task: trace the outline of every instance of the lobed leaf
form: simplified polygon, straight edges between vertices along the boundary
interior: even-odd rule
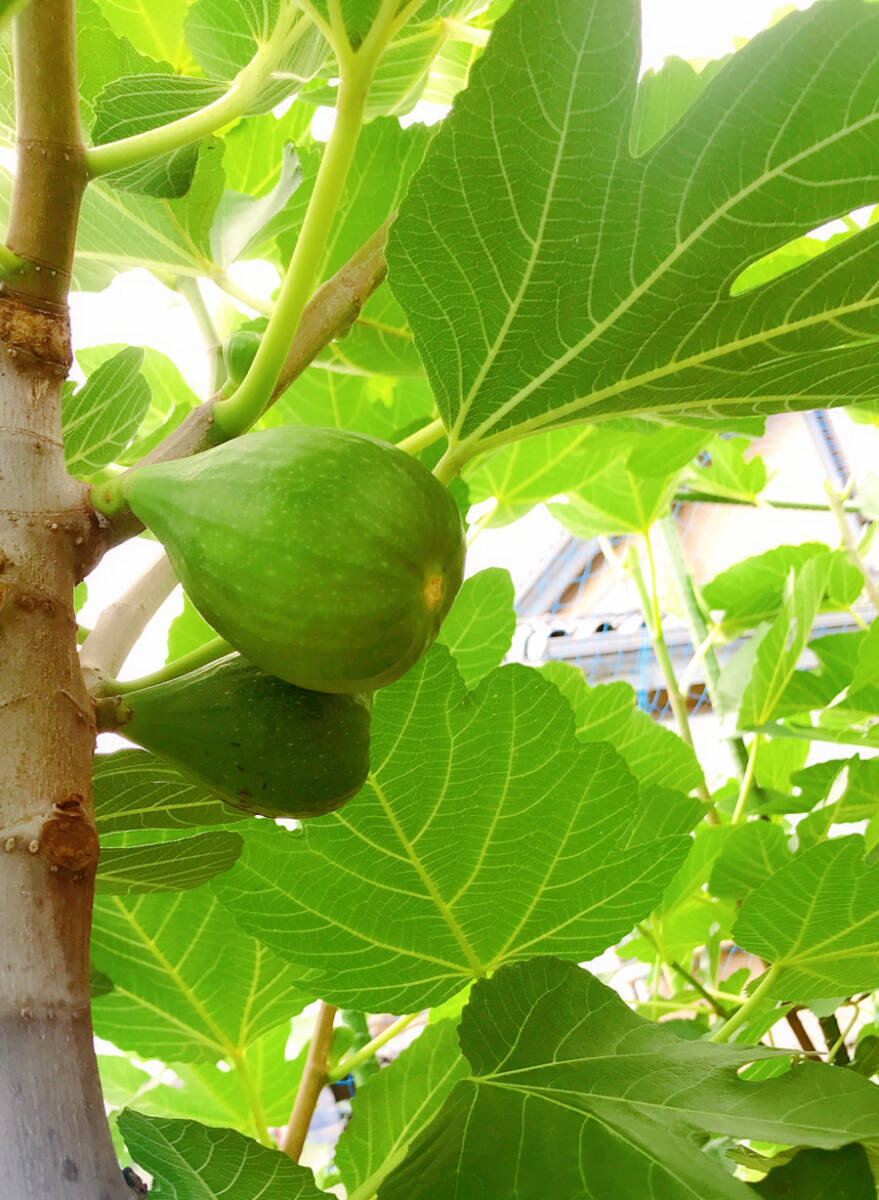
[[[759,1047],[723,1046],[680,1038],[666,1025],[645,1021],[628,1009],[616,993],[576,967],[550,958],[509,966],[475,986],[461,1025],[461,1047],[472,1068],[472,1078],[457,1083],[440,1113],[378,1193],[382,1200],[470,1200],[491,1195],[541,1200],[548,1194],[614,1200],[622,1194],[657,1200],[747,1200],[752,1191],[699,1146],[717,1134],[832,1149],[879,1134],[879,1094],[869,1082],[829,1066],[808,1062],[765,1082],[745,1082],[737,1072],[749,1062],[769,1060],[776,1052]]]
[[[458,466],[479,450],[551,427],[625,413],[728,417],[852,402],[872,392],[879,230],[873,227],[760,287],[733,296],[731,286],[748,265],[819,224],[875,200],[879,132],[879,9],[864,0],[834,0],[792,15],[754,38],[725,64],[669,133],[637,159],[629,149],[640,55],[637,0],[521,0],[497,23],[489,46],[434,141],[402,207],[389,244],[390,283],[406,311],[450,435],[450,460]]]
[[[688,847],[679,824],[666,831],[666,796],[645,794],[610,745],[582,747],[574,735],[572,713],[555,688],[534,671],[513,664],[493,672],[468,693],[445,648],[436,646],[404,679],[376,693],[372,730],[372,772],[365,788],[342,810],[311,821],[297,838],[279,829],[254,830],[237,865],[211,886],[247,931],[308,972],[308,984],[333,1003],[362,1010],[406,1012],[441,1002],[498,965],[546,949],[581,961],[610,945],[653,908]]]
[[[737,944],[780,969],[767,995],[776,999],[801,1003],[826,997],[852,994],[879,986],[879,916],[875,902],[879,880],[879,865],[864,856],[864,838],[856,835],[826,841],[797,854],[788,865],[777,871],[745,899],[732,932]]]

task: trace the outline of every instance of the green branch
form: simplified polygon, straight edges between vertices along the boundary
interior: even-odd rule
[[[179,677],[211,663],[234,651],[234,647],[224,639],[217,637],[197,648],[175,659],[156,671],[136,679],[123,681],[112,679],[103,681],[99,690],[101,695],[106,696],[127,695]]]
[[[760,734],[755,732],[750,747],[745,772],[742,779],[736,805],[731,818],[731,824],[736,825],[740,823],[745,814],[748,799],[751,792],[754,777],[756,761],[761,739]]]
[[[658,595],[656,566],[649,534],[643,537],[650,574],[650,589],[649,593],[644,579],[635,545],[630,546],[627,565],[637,589],[654,652],[662,674],[670,704],[682,740],[695,752],[695,748],[684,697],[681,695],[663,631]],[[706,786],[702,783],[695,789],[706,808],[709,821],[719,823]]]
[[[825,491],[828,497],[830,509],[838,526],[842,548],[852,564],[863,576],[865,589],[872,605],[879,613],[879,590],[862,558],[844,509],[846,495],[837,493],[830,481],[825,480]]]
[[[441,419],[437,419],[397,442],[397,448],[413,455],[430,446],[444,436],[445,429]]]
[[[197,280],[191,277],[183,276],[176,281],[176,289],[187,301],[198,326],[210,364],[210,375],[209,388],[210,394],[216,394],[225,376],[225,366],[222,342],[201,293]]]
[[[720,690],[720,666],[713,648],[702,604],[685,558],[674,517],[669,514],[660,520],[658,525],[666,552],[666,557],[683,603],[694,647],[699,646],[704,668],[705,685],[713,710],[718,716],[722,716],[719,700]],[[741,736],[734,736],[726,739],[739,779],[743,780],[748,767],[748,751]]]
[[[357,54],[343,56],[335,125],[328,141],[296,246],[267,328],[247,375],[232,396],[219,401],[215,407],[213,429],[215,440],[222,441],[239,435],[254,425],[268,404],[308,301],[314,289],[326,245],[341,199],[363,123],[365,107],[375,68],[385,44],[380,38],[376,44],[371,40],[381,22],[381,14]]]
[[[682,490],[676,492],[672,498],[675,503],[699,503],[756,508],[766,507],[783,510],[818,512],[831,512],[830,505],[817,502],[811,502],[782,499],[766,499],[752,500],[740,497],[732,497],[692,490]],[[856,513],[860,511],[855,504],[844,505],[845,512]]]
[[[120,170],[133,167],[202,139],[243,115],[252,105],[291,46],[309,27],[310,21],[300,16],[294,24],[289,6],[283,5],[270,39],[261,45],[252,60],[238,74],[225,94],[203,108],[169,123],[125,138],[88,148],[85,154],[87,175],[92,179]]]
[[[386,1029],[359,1049],[337,1063],[328,1070],[328,1077],[331,1082],[343,1079],[352,1071],[369,1060],[385,1045],[411,1024],[420,1013],[416,1012],[399,1017]]]
[[[780,968],[777,964],[770,967],[766,972],[755,990],[736,1012],[718,1029],[709,1037],[709,1041],[715,1043],[726,1043],[739,1028],[750,1019],[761,1006],[766,995],[771,988],[780,972]]]

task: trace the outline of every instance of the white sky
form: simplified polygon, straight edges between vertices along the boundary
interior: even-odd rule
[[[198,395],[206,394],[207,368],[198,331],[187,304],[144,271],[134,271],[117,278],[109,288],[98,294],[74,294],[71,298],[74,344],[81,347],[119,342],[151,346],[171,356]],[[677,54],[687,58],[716,58],[734,49],[734,39],[752,36],[767,25],[780,5],[780,0],[643,0],[643,67],[659,67],[666,55]],[[556,539],[560,527],[542,510],[537,510],[513,529],[483,533],[470,551],[469,568],[474,571],[489,565],[502,565],[510,569],[517,583],[524,583],[533,553]],[[103,607],[121,593],[155,556],[157,548],[138,539],[110,553],[89,579],[89,600],[80,617],[85,625],[92,624]],[[164,606],[130,658],[122,675],[132,678],[155,668],[163,659],[167,625],[180,607],[179,594]],[[277,283],[277,274],[268,264],[244,263],[232,268],[232,273],[247,290],[268,297]],[[209,285],[205,292],[211,306],[218,303],[218,293]],[[808,8],[811,0],[798,0],[797,8]]]

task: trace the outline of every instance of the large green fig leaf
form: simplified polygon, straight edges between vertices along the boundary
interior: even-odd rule
[[[120,1114],[117,1122],[134,1162],[152,1174],[157,1182],[156,1193],[172,1200],[288,1200],[326,1200],[326,1193],[317,1188],[312,1171],[295,1163],[282,1152],[262,1146],[233,1130],[209,1128],[192,1121],[146,1116],[129,1109]],[[234,1182],[235,1192],[230,1191],[230,1181]]]
[[[627,412],[728,416],[851,402],[874,387],[875,279],[879,262],[879,229],[870,228],[792,271],[744,294],[730,295],[730,286],[747,265],[830,218],[876,200],[870,163],[879,148],[879,9],[864,0],[834,0],[793,15],[753,39],[722,68],[671,131],[638,159],[628,149],[639,67],[638,0],[519,0],[498,24],[466,90],[434,140],[392,231],[389,252],[391,285],[407,313],[450,434],[450,461],[458,465],[478,450],[550,427]]]
[[[427,1027],[414,1043],[388,1067],[371,1076],[354,1096],[352,1119],[339,1140],[335,1162],[348,1195],[372,1195],[391,1164],[401,1161],[413,1141],[433,1120],[455,1083],[469,1075],[469,1066],[459,1051],[457,1027],[453,1021],[443,1020]]]
[[[96,755],[93,766],[93,778],[95,813],[99,831],[102,835],[121,831],[159,829],[190,829],[248,819],[246,814],[235,811],[204,789],[183,778],[170,764],[142,750],[124,750],[110,754]]]
[[[280,829],[253,830],[238,865],[211,885],[244,929],[308,972],[308,986],[333,1003],[369,1011],[408,1012],[447,999],[467,983],[506,962],[544,950],[583,961],[612,944],[654,907],[689,845],[679,828],[657,837],[650,825],[663,826],[667,797],[642,792],[611,745],[581,746],[575,738],[571,711],[553,686],[533,670],[513,665],[492,672],[469,694],[444,647],[435,647],[405,678],[375,694],[371,773],[367,785],[345,810],[311,821],[298,838]]]
[[[875,901],[879,884],[879,865],[865,856],[864,837],[853,835],[826,841],[798,854],[745,899],[732,933],[737,944],[768,961],[776,971],[764,995],[779,1000],[801,1002],[834,996],[847,995],[879,987],[879,912]]]
[[[574,965],[546,958],[505,968],[475,986],[461,1025],[461,1045],[474,1077],[457,1083],[439,1115],[379,1191],[380,1200],[479,1200],[488,1195],[543,1200],[547,1195],[615,1200],[622,1195],[658,1200],[743,1200],[754,1194],[698,1146],[716,1134],[835,1149],[854,1139],[879,1136],[879,1093],[871,1084],[837,1068],[808,1062],[765,1082],[746,1082],[736,1072],[748,1063],[774,1055],[762,1047],[719,1046],[680,1038],[669,1027],[646,1021],[630,1011],[616,993]]]
[[[832,551],[823,542],[807,542],[802,544],[777,546],[762,554],[742,559],[720,573],[703,587],[702,595],[709,608],[721,612],[723,629],[730,637],[754,627],[763,621],[774,619],[783,603],[785,586],[791,570],[799,571],[809,559],[826,559],[828,576],[821,602],[822,609],[847,608],[855,601],[863,588],[863,577],[843,551]]]
[[[298,990],[299,975],[265,947],[230,923],[227,913],[205,887],[171,896],[97,897],[92,938],[92,955],[95,966],[113,980],[113,992],[94,1001],[93,1012],[96,1032],[123,1049],[170,1062],[214,1062],[224,1057],[233,1063],[255,1039],[301,1010],[310,998]]]

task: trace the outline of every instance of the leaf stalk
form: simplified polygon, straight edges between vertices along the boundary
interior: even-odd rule
[[[403,439],[396,444],[397,448],[414,455],[427,448],[444,436],[445,429],[441,419],[436,419]]]
[[[337,212],[362,127],[367,97],[378,58],[377,54],[362,61],[358,57],[345,64],[339,88],[336,122],[327,144],[299,237],[268,326],[247,375],[232,396],[219,401],[214,409],[212,434],[214,441],[223,441],[241,434],[251,427],[266,408],[279,377],[317,278],[326,243]]]
[[[86,168],[89,179],[95,179],[110,173],[131,168],[200,140],[240,117],[251,107],[273,72],[291,47],[310,25],[309,19],[300,17],[295,23],[291,22],[291,10],[284,4],[270,38],[260,46],[252,59],[238,74],[225,94],[196,112],[149,130],[87,149],[85,153]]]
[[[104,681],[100,687],[100,694],[104,696],[127,695],[138,692],[155,685],[173,680],[211,663],[228,654],[234,652],[234,647],[224,639],[217,637],[172,661],[156,671],[133,680],[120,681],[114,679]]]
[[[328,1079],[332,1082],[343,1079],[352,1071],[365,1062],[369,1061],[380,1049],[405,1029],[419,1016],[419,1011],[398,1018],[380,1034],[373,1038],[358,1050],[340,1061],[328,1070]]]
[[[761,1006],[765,997],[772,987],[780,972],[779,964],[773,964],[766,972],[755,990],[734,1014],[707,1039],[713,1043],[727,1043],[739,1028],[748,1021]]]

